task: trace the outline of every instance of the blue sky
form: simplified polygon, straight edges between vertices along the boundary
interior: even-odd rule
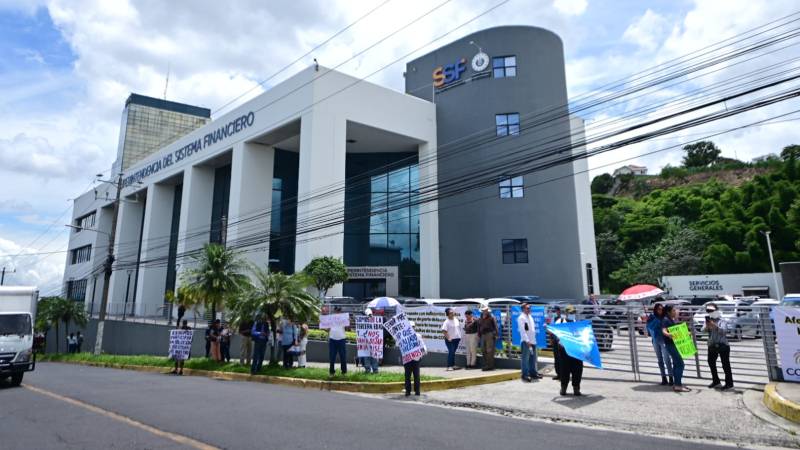
[[[115,157],[121,108],[130,92],[161,97],[168,65],[170,69],[169,99],[214,108],[245,91],[381,2],[303,0],[289,3],[242,0],[231,3],[200,0],[185,6],[153,0],[105,1],[31,0],[16,2],[0,0],[0,239],[0,263],[18,269],[11,282],[37,284],[47,289],[60,285],[65,252],[46,257],[14,257],[17,253],[64,252],[66,245],[69,199],[87,190],[95,173],[106,171]],[[749,0],[609,1],[587,0],[511,0],[498,9],[446,38],[447,42],[486,26],[525,24],[541,26],[557,32],[564,41],[570,97],[590,92],[599,86],[800,9],[794,0],[755,2]],[[343,66],[344,71],[360,77],[478,14],[500,0],[454,0],[402,33]],[[334,66],[439,2],[393,0],[314,54],[324,66]],[[748,130],[718,139],[725,155],[748,159],[797,141],[793,122]],[[600,167],[630,158],[656,172],[664,165],[680,162],[680,151],[664,152],[652,157],[636,158],[637,154],[671,143],[664,140],[593,158],[589,166]],[[369,80],[401,91],[403,64],[395,64]],[[624,105],[586,117],[591,123],[617,115],[632,105]],[[298,63],[271,82],[278,82],[310,64],[311,60]],[[781,112],[778,107],[762,114]],[[709,129],[726,128],[713,123]],[[243,100],[261,91],[259,87]]]

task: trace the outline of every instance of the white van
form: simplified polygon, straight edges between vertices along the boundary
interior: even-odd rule
[[[33,371],[35,367],[35,356],[33,352],[33,334],[38,298],[38,290],[34,287],[22,287],[0,286],[0,381],[11,378],[12,385],[19,386],[23,378],[24,372]]]

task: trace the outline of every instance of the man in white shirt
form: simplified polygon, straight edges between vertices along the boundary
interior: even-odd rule
[[[459,320],[455,315],[455,311],[451,308],[446,308],[445,312],[447,316],[441,328],[443,332],[448,352],[447,365],[447,371],[457,370],[459,368],[455,366],[455,354],[461,340],[461,325]]]
[[[521,364],[522,380],[526,382],[530,382],[534,379],[539,379],[543,377],[538,373],[537,364],[536,337],[536,330],[535,323],[530,313],[530,305],[524,304],[522,307],[522,312],[518,318],[517,323],[521,341]]]
[[[335,364],[337,355],[339,356],[342,374],[347,374],[346,336],[345,327],[339,326],[332,326],[329,331],[329,361],[330,359],[329,372],[330,376],[335,376]],[[342,312],[341,306],[336,306],[333,313],[338,314]]]

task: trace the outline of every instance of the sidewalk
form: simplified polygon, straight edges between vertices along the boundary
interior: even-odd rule
[[[705,384],[689,384],[693,391],[686,393],[675,393],[668,387],[657,385],[660,379],[650,378],[640,382],[633,382],[629,373],[602,371],[586,366],[581,389],[585,397],[559,396],[559,383],[551,378],[551,368],[544,369],[545,379],[532,383],[524,383],[518,380],[451,390],[425,393],[420,401],[438,405],[482,410],[499,414],[566,423],[576,423],[610,429],[665,436],[720,441],[742,446],[764,445],[799,448],[800,444],[798,434],[781,428],[752,414],[745,404],[744,396],[760,398],[761,392],[739,388],[726,392],[708,389]]]
[[[466,378],[487,376],[492,375],[518,373],[517,369],[497,369],[493,371],[485,372],[479,369],[467,370],[462,368],[458,370],[451,371],[447,371],[445,367],[421,367],[421,375],[442,377],[449,379]],[[404,367],[399,365],[386,365],[379,368],[380,371],[404,373]],[[312,367],[325,368],[329,368],[329,363],[313,362],[308,361],[307,366]],[[348,371],[364,371],[364,368],[360,366],[356,367],[353,363],[348,363]],[[335,369],[338,373],[340,370],[340,365],[337,362]]]

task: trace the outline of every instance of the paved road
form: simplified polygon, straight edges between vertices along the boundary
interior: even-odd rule
[[[201,448],[205,445],[222,448],[319,449],[462,449],[471,448],[637,449],[722,448],[703,444],[516,419],[460,410],[444,409],[398,398],[386,399],[244,382],[229,382],[197,377],[182,377],[67,365],[41,363],[35,372],[26,376],[23,388],[0,387],[0,446],[4,449],[93,448]],[[194,441],[174,441],[166,437],[175,432]]]

